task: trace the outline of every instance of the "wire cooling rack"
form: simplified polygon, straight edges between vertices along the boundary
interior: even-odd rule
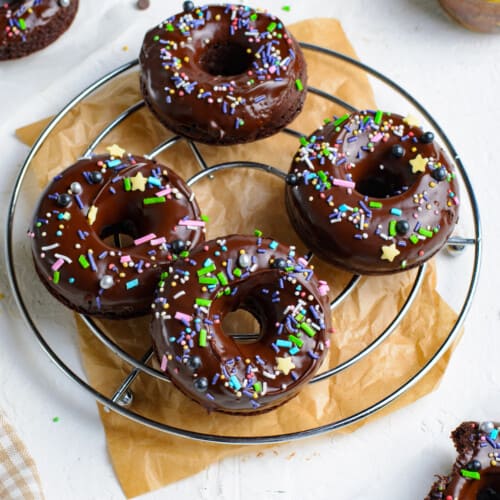
[[[481,237],[479,211],[470,181],[460,158],[447,136],[423,106],[405,90],[386,76],[368,66],[341,53],[308,43],[301,43],[302,48],[340,60],[365,72],[396,93],[420,113],[435,131],[444,145],[458,172],[467,196],[462,196],[462,205],[468,204],[472,221],[472,234],[468,237],[451,237],[447,242],[447,246],[456,250],[472,247],[474,251],[466,285],[461,293],[461,303],[456,321],[444,341],[421,368],[395,390],[373,404],[342,419],[308,429],[285,434],[258,436],[226,436],[197,432],[168,425],[133,411],[133,393],[130,387],[138,374],[143,373],[169,383],[169,377],[149,364],[154,353],[151,348],[138,359],[129,354],[110,338],[90,317],[82,316],[83,320],[93,334],[110,350],[130,365],[130,371],[111,397],[105,396],[74,371],[55,351],[45,332],[38,325],[27,295],[21,288],[16,262],[14,224],[21,192],[26,182],[26,174],[36,154],[61,120],[80,102],[118,76],[136,67],[139,61],[134,60],[112,71],[88,87],[68,103],[55,117],[40,135],[26,158],[16,179],[8,209],[6,232],[7,271],[13,293],[24,319],[45,352],[62,371],[66,375],[107,408],[146,426],[175,435],[202,441],[230,444],[267,444],[294,440],[317,435],[338,429],[360,421],[380,410],[395,400],[425,376],[447,350],[455,339],[468,312],[478,279],[481,250]],[[239,161],[209,165],[194,142],[178,136],[174,136],[154,148],[147,156],[152,158],[183,141],[187,143],[201,170],[187,181],[191,187],[206,177],[213,177],[218,171],[236,169],[257,169],[284,180],[286,173],[274,167],[255,162]],[[333,368],[316,375],[310,383],[319,383],[331,378],[363,359],[387,339],[396,328],[411,306],[421,286],[425,272],[425,264],[418,269],[412,287],[401,308],[382,332],[369,344],[352,357]],[[81,155],[89,156],[104,138],[117,126],[145,105],[141,100],[123,112],[105,127]],[[308,92],[334,103],[351,112],[357,110],[351,104],[318,88],[309,87]],[[331,304],[332,310],[340,304],[360,282],[360,276],[354,276]],[[282,133],[302,138],[302,133],[286,127]]]

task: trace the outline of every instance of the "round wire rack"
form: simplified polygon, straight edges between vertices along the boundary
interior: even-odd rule
[[[22,289],[16,267],[15,236],[14,226],[19,200],[28,170],[37,153],[58,124],[76,105],[118,76],[136,67],[139,61],[135,60],[117,68],[95,82],[70,101],[55,117],[39,136],[26,158],[17,176],[8,208],[6,234],[7,273],[15,299],[23,317],[44,351],[62,372],[107,408],[143,425],[171,434],[196,440],[229,444],[268,444],[300,439],[332,431],[360,421],[387,406],[412,387],[428,373],[455,340],[468,311],[477,284],[481,252],[481,236],[479,211],[471,184],[461,160],[447,136],[426,109],[405,90],[386,76],[366,65],[345,55],[329,49],[307,43],[300,43],[303,49],[338,59],[363,71],[399,95],[419,112],[439,136],[453,162],[465,187],[467,198],[462,199],[462,205],[468,202],[472,220],[472,234],[468,237],[450,237],[447,246],[456,250],[472,247],[474,251],[466,285],[463,291],[456,321],[439,347],[419,370],[397,388],[375,403],[342,419],[308,429],[284,434],[257,436],[225,436],[192,431],[169,425],[133,411],[133,395],[131,385],[140,373],[169,382],[169,378],[162,372],[151,366],[153,351],[152,347],[139,358],[132,356],[111,339],[90,317],[82,316],[84,322],[90,330],[104,345],[128,364],[131,369],[110,398],[97,390],[75,371],[56,353],[44,332],[37,323],[26,293]],[[254,162],[238,161],[209,165],[194,142],[178,136],[174,136],[155,147],[147,156],[152,159],[181,141],[187,143],[200,170],[186,182],[192,186],[207,176],[211,178],[219,171],[237,169],[256,169],[283,179],[286,174],[278,168]],[[417,271],[414,281],[402,307],[379,335],[351,358],[315,376],[310,383],[317,383],[330,379],[360,361],[384,342],[394,331],[410,308],[422,284],[426,267],[424,263]],[[144,102],[140,101],[131,106],[109,123],[88,146],[81,156],[89,156],[104,138],[121,123],[144,106]],[[336,96],[314,87],[308,87],[309,92],[340,106],[349,112],[357,111],[355,107]],[[338,306],[360,282],[360,276],[354,276],[331,303],[332,310]],[[305,134],[286,127],[282,132],[300,138]],[[309,260],[314,256],[308,253]]]

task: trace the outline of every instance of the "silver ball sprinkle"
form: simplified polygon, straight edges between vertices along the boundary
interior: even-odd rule
[[[480,430],[483,432],[487,433],[491,433],[491,431],[495,429],[495,427],[494,423],[490,421],[487,421],[480,424]]]
[[[59,0],[58,2],[61,7],[67,7],[71,4],[71,0]]]
[[[114,284],[114,280],[112,276],[108,275],[105,275],[101,278],[100,283],[100,287],[103,289],[107,289],[111,288]]]
[[[74,182],[70,184],[70,189],[73,194],[78,195],[82,193],[83,189],[80,183],[78,182]]]
[[[245,253],[246,254],[241,254],[238,259],[238,263],[241,268],[245,268],[249,267],[251,263],[251,259],[249,255]]]

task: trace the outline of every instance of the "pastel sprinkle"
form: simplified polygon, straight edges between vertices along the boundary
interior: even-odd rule
[[[156,238],[156,236],[153,232],[149,234],[135,240],[134,241],[134,245],[136,245],[137,246],[152,240]]]
[[[139,281],[136,277],[135,279],[131,280],[126,283],[126,289],[129,290],[138,286],[139,285]]]
[[[164,196],[160,196],[158,197],[151,197],[143,199],[143,204],[145,205],[149,205],[161,203],[165,203],[166,202],[166,198]]]
[[[207,330],[205,329],[201,329],[199,333],[199,337],[198,342],[200,347],[206,347],[207,345]]]

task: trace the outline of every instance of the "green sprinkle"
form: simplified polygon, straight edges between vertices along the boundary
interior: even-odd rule
[[[301,145],[305,147],[306,146],[310,143],[309,142],[306,137],[302,136],[300,139],[300,141]]]
[[[372,201],[369,202],[369,207],[372,208],[382,208],[383,205],[382,202]]]
[[[324,182],[325,182],[329,179],[328,178],[325,172],[321,170],[322,171],[318,171],[318,175],[320,179]]]
[[[161,281],[162,280],[166,279],[169,275],[170,274],[166,271],[164,272],[162,272],[160,276]]]
[[[131,183],[130,178],[127,177],[123,179],[124,185],[125,192],[126,191],[130,191],[131,189]]]
[[[332,122],[333,121],[329,118],[325,118],[323,121],[324,124],[326,125]]]
[[[60,272],[58,271],[54,271],[53,276],[53,282],[54,284],[58,284],[60,280]]]
[[[261,237],[263,233],[261,233],[263,232],[257,229],[254,230],[254,235],[257,237]]]
[[[300,323],[301,322],[302,322],[305,316],[304,315],[299,313],[295,316],[295,320]]]
[[[405,269],[407,265],[407,261],[405,260],[404,259],[401,263],[401,269]]]
[[[226,295],[230,295],[231,293],[231,289],[230,287],[226,287],[224,290],[224,294]]]
[[[308,336],[313,337],[315,336],[316,332],[309,324],[303,322],[303,323],[300,324],[300,327]]]
[[[159,35],[155,35],[153,39],[154,41],[158,41],[160,40],[160,36]]]
[[[234,276],[238,277],[237,278],[241,277],[242,273],[241,269],[237,268],[236,267],[233,271]]]
[[[217,274],[217,277],[219,281],[222,286],[226,286],[228,284],[228,280],[224,272],[223,273],[222,271]]]
[[[58,416],[54,416],[56,417],[53,417],[52,422],[57,423],[61,420],[60,419]]]
[[[349,115],[347,113],[342,116],[336,119],[333,123],[334,126],[338,126],[342,124],[342,123],[348,119]]]
[[[250,17],[251,20],[253,21],[257,20],[258,15],[256,14],[258,13],[253,13]]]
[[[461,469],[461,475],[466,478],[470,478],[478,480],[480,480],[480,473],[476,471],[470,471],[463,469]]]
[[[143,204],[145,205],[149,205],[161,203],[165,203],[166,201],[166,197],[162,196],[160,197],[156,197],[146,198],[143,200]]]
[[[189,251],[187,250],[182,251],[179,255],[182,258],[188,257],[189,255]]]
[[[389,234],[390,236],[394,236],[397,234],[396,229],[396,220],[391,220],[389,223]]]
[[[419,239],[417,235],[413,234],[409,237],[410,240],[413,244],[417,244],[419,241]]]
[[[439,232],[440,228],[437,226],[433,228],[433,232],[437,234]]]
[[[254,390],[258,393],[262,392],[262,383],[260,382],[255,382],[253,385]]]
[[[303,91],[304,89],[302,81],[300,79],[296,79],[295,81],[296,87],[298,91]]]
[[[87,259],[85,255],[80,255],[78,259],[78,260],[80,264],[83,269],[86,269],[91,266]]]
[[[304,342],[299,338],[293,335],[289,335],[288,339],[294,344],[298,347],[300,348],[302,347]]]
[[[205,329],[201,329],[199,333],[199,340],[198,342],[200,347],[206,347],[207,345],[207,330]]]
[[[370,120],[370,116],[368,115],[363,119],[363,123],[365,123],[365,124]]]
[[[173,32],[174,30],[174,26],[170,23],[169,22],[166,26],[167,31]]]
[[[200,215],[200,219],[203,221],[208,223],[209,221],[209,217],[205,215]]]
[[[211,265],[204,267],[198,270],[197,271],[198,278],[199,277],[203,276],[211,272],[216,270],[216,268],[215,264],[211,264]]]
[[[433,231],[428,230],[422,227],[418,229],[419,234],[420,234],[428,238],[430,238],[434,235]]]
[[[196,298],[195,302],[196,302],[197,305],[205,307],[209,307],[211,305],[212,301],[209,299],[200,298]]]
[[[24,31],[26,28],[26,23],[24,19],[22,18],[21,18],[18,20],[20,28]]]
[[[276,22],[272,22],[268,25],[267,30],[269,32],[273,32],[277,26],[277,23]]]
[[[382,120],[383,114],[383,112],[379,110],[377,110],[375,116],[374,121],[376,124],[380,124]]]
[[[286,6],[282,6],[282,10],[286,12],[290,12],[291,8],[289,5],[284,5]]]
[[[219,281],[216,277],[209,277],[203,276],[199,278],[199,283],[201,284],[216,285],[220,282]]]

